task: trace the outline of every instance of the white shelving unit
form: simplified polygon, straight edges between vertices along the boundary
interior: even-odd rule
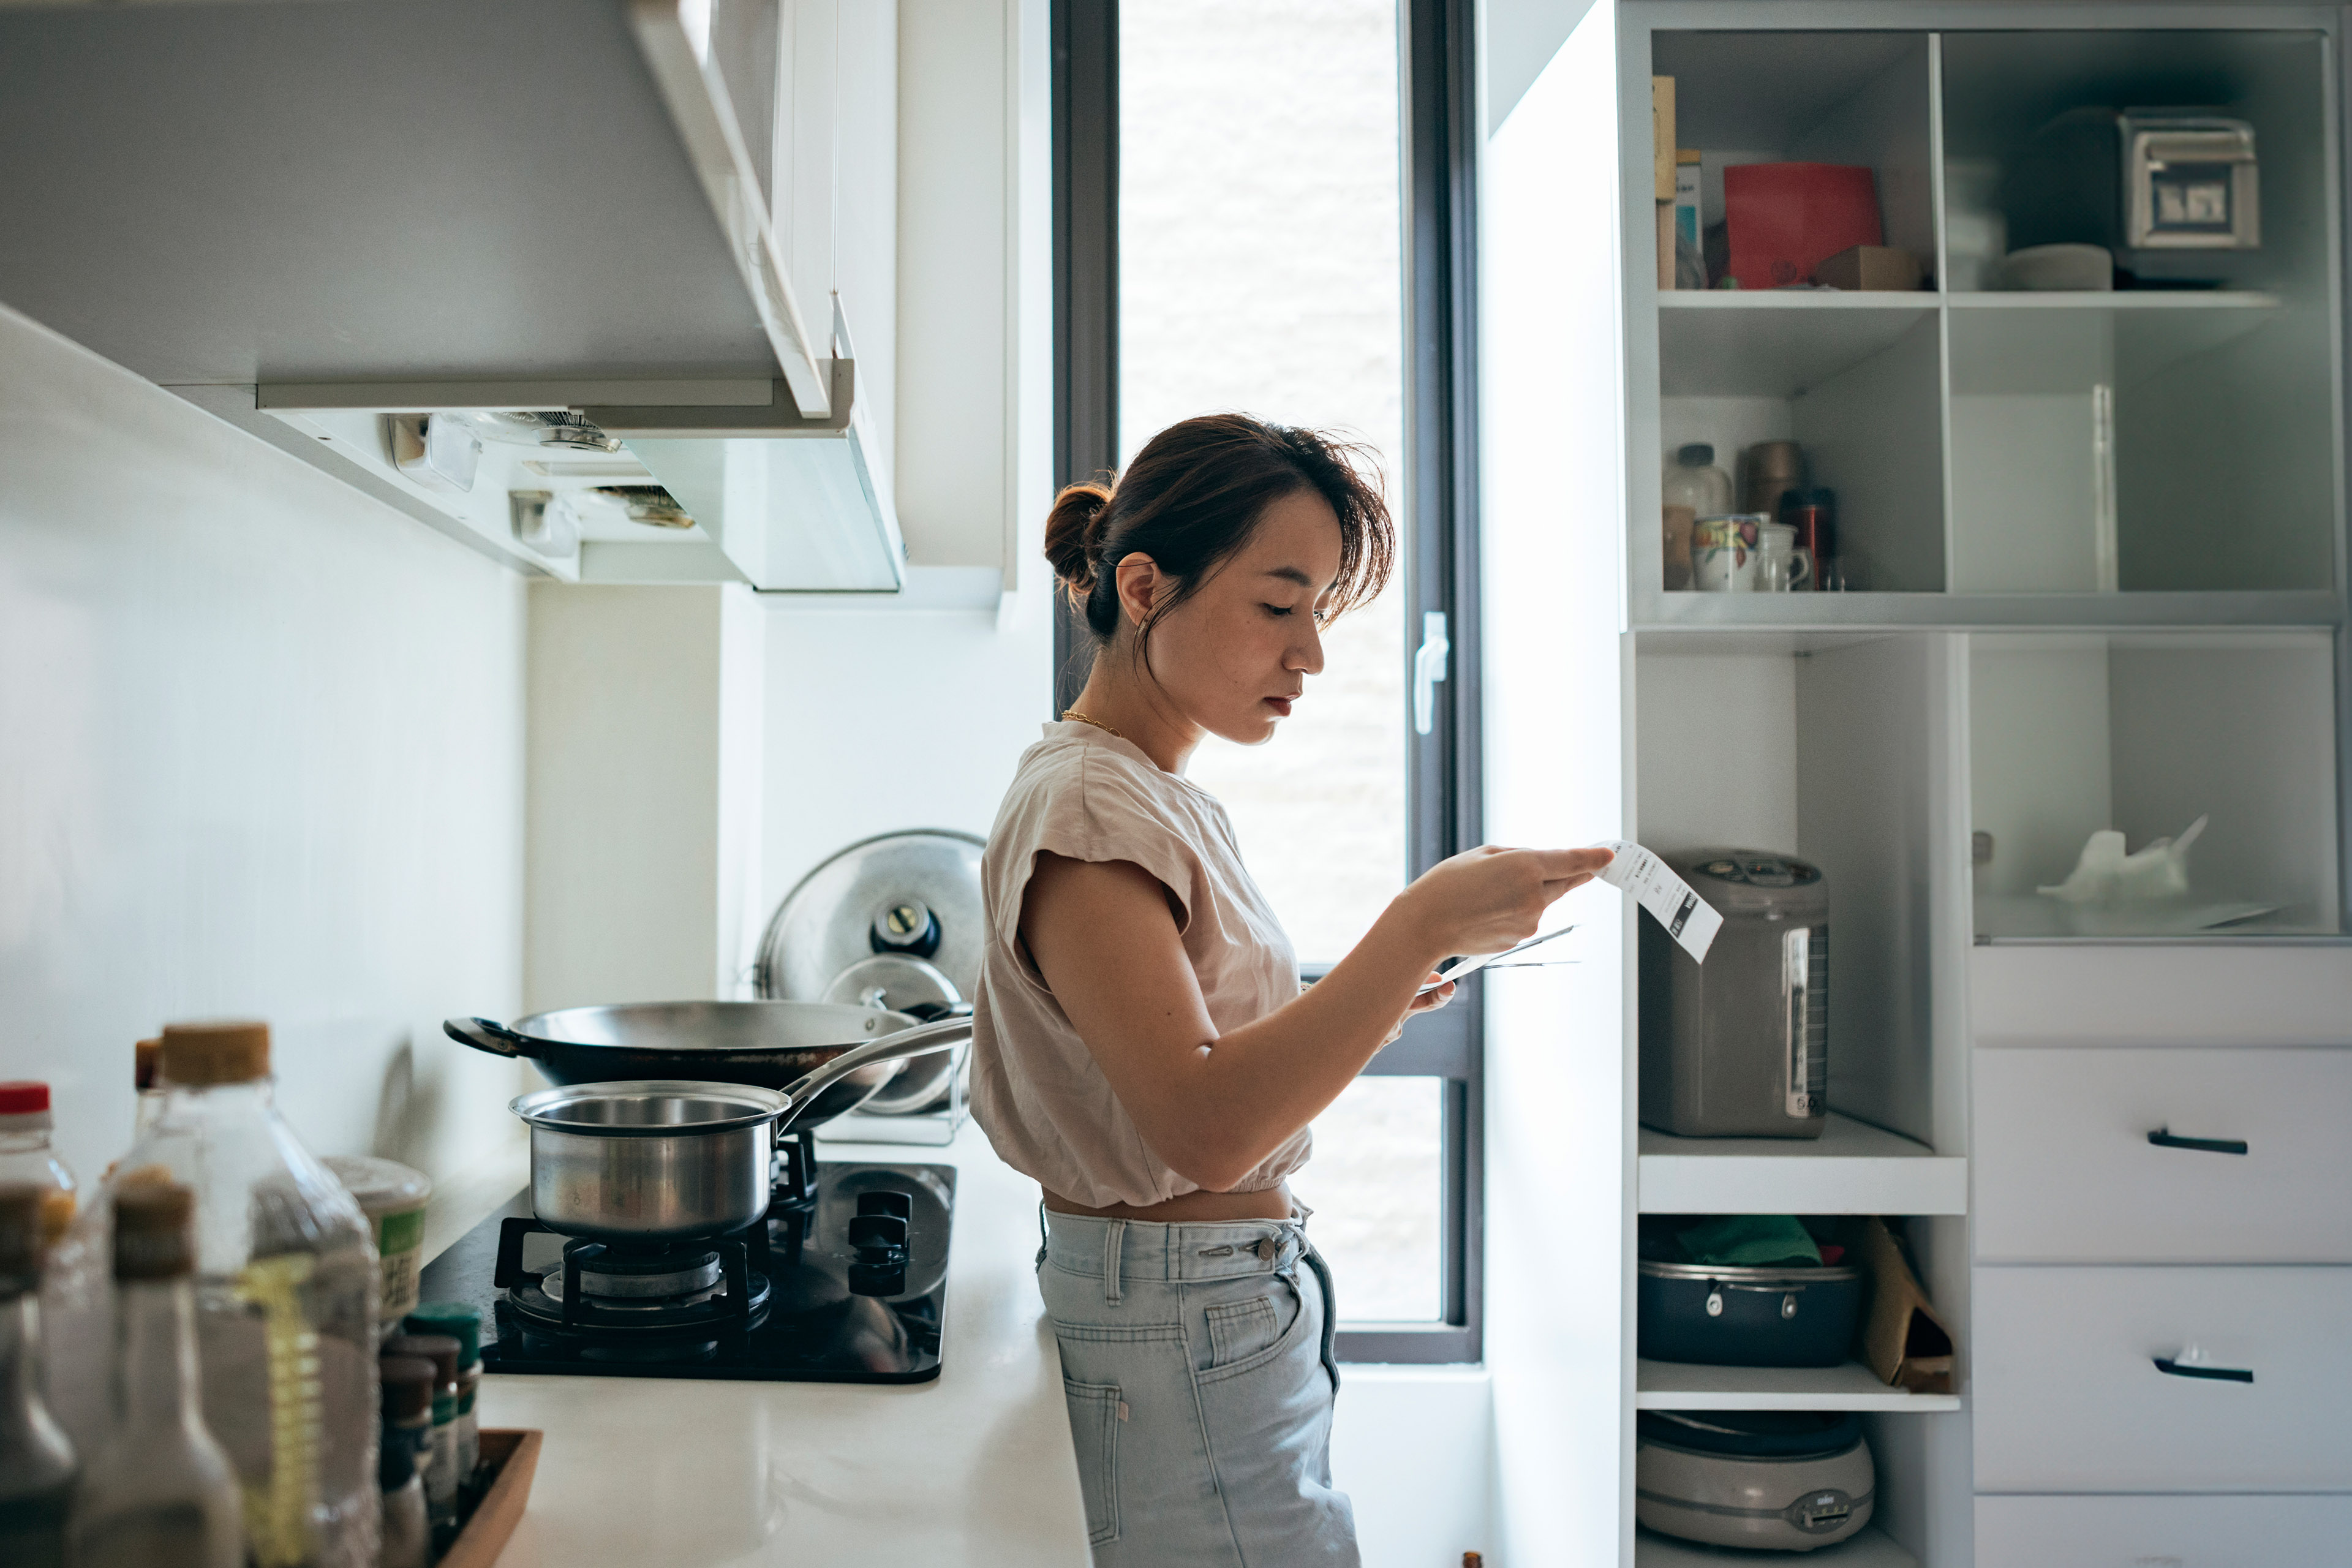
[[[1642,1214],[1841,1214],[1962,1215],[1968,1211],[1968,1162],[1961,1156],[1942,1156],[1924,1143],[1832,1110],[1820,1140],[1679,1138],[1645,1127],[1639,1131],[1638,1204]]]
[[[1885,1384],[1868,1366],[1856,1360],[1831,1368],[1766,1368],[1714,1366],[1636,1360],[1636,1409],[1855,1411],[1925,1413],[1959,1410],[1958,1396],[1917,1394]]]
[[[1640,1129],[1625,1217],[1687,1214],[1882,1215],[1905,1218],[1922,1280],[1957,1342],[1959,1393],[1928,1396],[1888,1387],[1860,1363],[1812,1372],[1633,1362],[1635,1408],[1862,1412],[1879,1474],[1878,1514],[1862,1536],[1806,1561],[1969,1568],[1984,1513],[1975,1491],[1972,1197],[1970,965],[1981,942],[2118,942],[2134,933],[2064,920],[2033,889],[2063,879],[2093,828],[2120,827],[2133,848],[2212,814],[2193,863],[2221,901],[2282,907],[2218,942],[2335,941],[2342,921],[2344,542],[2340,182],[2332,58],[2338,12],[2137,6],[2068,9],[1670,0],[1617,10],[1626,498],[1627,775],[1633,835],[1658,851],[1738,847],[1793,853],[1822,868],[1831,892],[1830,1123],[1819,1142],[1687,1139]],[[2068,106],[2193,100],[2257,124],[2264,207],[2261,251],[2155,259],[2113,293],[1974,292],[1979,269],[1960,262],[2009,151]],[[1917,293],[1655,289],[1647,78],[1675,77],[1680,147],[1700,149],[1706,222],[1720,218],[1723,168],[1785,159],[1872,165],[1888,242],[1921,257],[1928,281]],[[1794,438],[1839,500],[1841,543],[1863,591],[1778,596],[1663,592],[1657,483],[1664,453],[1705,441],[1732,472],[1740,449]],[[1645,1568],[1752,1559],[1641,1531],[1631,1560]]]

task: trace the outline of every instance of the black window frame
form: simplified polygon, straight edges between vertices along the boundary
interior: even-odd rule
[[[1405,510],[1410,522],[1402,583],[1408,629],[1418,631],[1429,612],[1445,615],[1452,650],[1446,679],[1435,687],[1431,733],[1415,736],[1411,726],[1412,643],[1407,638],[1408,860],[1412,874],[1482,840],[1477,537],[1475,262],[1476,148],[1475,0],[1399,0],[1405,346]],[[1051,0],[1055,483],[1065,484],[1111,473],[1118,460],[1118,0]],[[1441,1320],[1428,1324],[1348,1325],[1345,1278],[1338,1279],[1339,1357],[1356,1363],[1457,1363],[1482,1360],[1484,1247],[1484,1016],[1482,983],[1473,978],[1450,1007],[1415,1021],[1364,1069],[1367,1076],[1437,1077],[1444,1084]],[[1085,681],[1088,642],[1066,605],[1056,605],[1054,710],[1068,706]]]

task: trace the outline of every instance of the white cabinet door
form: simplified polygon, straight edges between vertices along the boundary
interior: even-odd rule
[[[1981,1268],[1974,1271],[1973,1410],[1977,1488],[1992,1492],[2352,1490],[2352,1268]],[[2155,1364],[2157,1357],[2252,1372],[2252,1383],[2167,1374]]]
[[[2347,1263],[2352,1252],[2352,1050],[2262,1048],[2171,1049],[1979,1049],[1974,1056],[1974,1247],[1979,1262],[2146,1263]],[[2149,1142],[2149,1133],[2167,1131],[2178,1138],[2243,1142],[2243,1155]]]
[[[1975,1505],[1975,1556],[1987,1568],[2352,1568],[2352,1496],[1979,1497]]]

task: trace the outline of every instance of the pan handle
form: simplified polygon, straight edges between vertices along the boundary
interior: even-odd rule
[[[444,1025],[445,1033],[451,1038],[482,1051],[512,1058],[533,1057],[528,1037],[515,1033],[487,1018],[446,1018]]]
[[[969,1016],[943,1019],[861,1044],[846,1051],[784,1088],[792,1107],[775,1125],[779,1135],[814,1101],[816,1095],[833,1083],[875,1063],[899,1060],[952,1049],[971,1038],[972,1022]]]

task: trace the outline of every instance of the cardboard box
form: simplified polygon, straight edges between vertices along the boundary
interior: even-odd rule
[[[1856,1259],[1871,1280],[1872,1295],[1860,1335],[1864,1360],[1885,1383],[1919,1394],[1955,1393],[1955,1363],[1952,1340],[1884,1220],[1873,1215],[1862,1226]]]
[[[1808,163],[1736,164],[1724,170],[1727,254],[1726,270],[1744,289],[1773,289],[1811,281],[1820,261],[1857,246],[1880,247],[1884,241],[1873,171],[1866,167]]]
[[[1923,278],[1920,259],[1906,250],[1877,246],[1854,246],[1820,261],[1814,268],[1814,282],[1845,290],[1916,292]]]
[[[1670,204],[1674,199],[1676,142],[1676,124],[1675,78],[1655,76],[1652,77],[1654,199]]]

